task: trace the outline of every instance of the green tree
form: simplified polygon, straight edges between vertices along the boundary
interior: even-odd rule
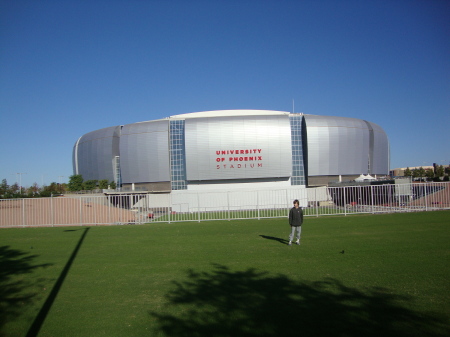
[[[418,171],[418,175],[420,178],[424,178],[426,173],[424,168],[422,167],[421,167],[416,171]]]
[[[436,176],[439,177],[443,177],[445,175],[445,171],[443,165],[439,165],[436,170]]]
[[[11,196],[13,196],[17,197],[17,196],[19,193],[19,187],[18,183],[15,183],[9,187],[9,192]]]
[[[109,183],[111,189],[116,189],[116,183],[113,181],[111,181],[110,184]]]
[[[34,184],[27,189],[27,196],[30,197],[34,197],[39,195],[39,191],[40,189],[37,183],[35,182]]]
[[[14,183],[14,184],[9,186],[7,183],[6,179],[3,179],[0,189],[2,190],[2,198],[6,199],[15,198],[20,198],[21,196],[18,183]]]
[[[9,189],[9,186],[6,179],[3,179],[1,184],[0,185],[0,198],[4,198],[7,193]]]
[[[44,187],[44,191],[51,192],[53,194],[57,194],[59,191],[59,185],[55,182],[53,182],[49,185]]]
[[[404,172],[404,176],[407,177],[411,177],[412,175],[412,173],[410,169],[408,168],[410,167],[407,167]]]
[[[101,179],[103,180],[99,180],[98,185],[99,189],[107,189],[108,187],[108,180],[106,179]]]
[[[86,190],[93,190],[97,188],[97,182],[99,181],[95,180],[88,180],[83,183],[83,189]]]
[[[434,173],[433,169],[426,169],[425,172],[425,176],[426,176],[428,180],[432,180],[434,177]]]
[[[44,189],[40,191],[39,196],[42,197],[51,197],[52,193],[52,192]]]
[[[79,191],[83,189],[83,179],[82,175],[73,175],[69,177],[69,181],[68,186],[69,191]]]
[[[65,192],[67,189],[67,184],[65,183],[61,183],[60,185],[59,183],[58,191],[61,192]]]

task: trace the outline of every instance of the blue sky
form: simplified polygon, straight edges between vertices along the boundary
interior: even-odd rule
[[[200,111],[230,109],[259,109],[291,111],[295,100],[295,112],[366,119],[381,126],[389,136],[391,153],[391,168],[449,163],[450,78],[450,1],[441,0],[313,1],[264,0],[116,1],[26,1],[0,0],[0,178],[11,184],[21,179],[23,187],[35,183],[66,182],[72,173],[72,148],[78,137],[88,132],[110,126],[162,118],[172,115]]]

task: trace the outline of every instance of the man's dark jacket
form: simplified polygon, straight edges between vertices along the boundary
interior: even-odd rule
[[[303,212],[301,207],[295,208],[294,206],[289,212],[289,222],[290,226],[296,226],[294,227],[301,226],[303,222]]]

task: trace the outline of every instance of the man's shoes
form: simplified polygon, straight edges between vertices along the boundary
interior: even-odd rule
[[[300,241],[298,239],[296,242],[297,245],[300,245]]]
[[[292,242],[290,240],[288,244],[290,247],[292,244]]]

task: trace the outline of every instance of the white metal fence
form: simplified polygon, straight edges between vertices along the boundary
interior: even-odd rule
[[[306,216],[345,215],[364,213],[388,213],[450,209],[450,182],[424,183],[311,188],[294,190],[290,189],[283,190],[202,192],[189,192],[166,194],[126,194],[104,195],[69,195],[51,198],[21,199],[0,199],[0,227],[60,226],[65,225],[93,225],[138,224],[153,222],[169,222],[272,218],[277,217],[286,217],[294,199],[299,199]]]

